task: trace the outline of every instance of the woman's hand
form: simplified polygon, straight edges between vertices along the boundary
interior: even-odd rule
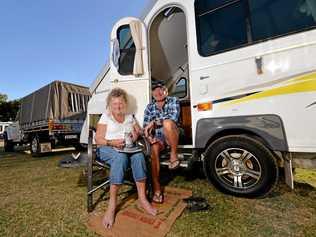
[[[107,144],[110,146],[120,149],[121,149],[123,148],[125,144],[125,140],[123,139],[111,139],[113,140],[108,140]]]
[[[136,142],[139,136],[139,132],[138,132],[133,129],[133,131],[131,133],[132,141],[135,142]]]
[[[136,142],[139,136],[143,134],[143,130],[137,123],[135,124],[134,124],[131,134],[133,143],[134,142]]]

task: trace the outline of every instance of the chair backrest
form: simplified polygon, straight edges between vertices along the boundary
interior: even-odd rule
[[[88,151],[90,147],[92,153],[94,154],[96,149],[96,147],[95,136],[98,122],[102,114],[89,114],[89,124],[88,147]]]
[[[96,131],[97,125],[98,122],[102,114],[89,114],[89,129],[93,129],[91,130]]]

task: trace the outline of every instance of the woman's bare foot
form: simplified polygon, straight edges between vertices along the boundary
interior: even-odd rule
[[[138,199],[138,202],[141,207],[149,214],[155,216],[157,215],[157,209],[152,206],[148,201],[147,199]]]
[[[115,214],[115,208],[111,208],[109,207],[104,216],[102,220],[102,224],[108,229],[112,228],[113,224],[114,224]]]

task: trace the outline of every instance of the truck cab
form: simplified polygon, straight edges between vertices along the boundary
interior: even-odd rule
[[[3,139],[4,137],[4,133],[5,131],[8,127],[9,126],[13,123],[11,122],[0,122],[0,139]]]

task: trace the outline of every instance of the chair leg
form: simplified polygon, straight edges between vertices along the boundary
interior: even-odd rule
[[[146,162],[147,174],[146,185],[147,195],[147,199],[151,201],[153,196],[153,189],[152,182],[151,165],[151,159],[150,161],[151,157],[150,156],[148,157],[147,155],[146,159],[147,158]]]
[[[88,158],[87,169],[88,173],[87,178],[87,211],[90,212],[93,210],[93,193],[90,193],[93,187],[92,180],[92,169],[93,169],[92,165],[93,159],[93,146],[92,148],[93,131],[91,130],[89,130],[88,145]]]

